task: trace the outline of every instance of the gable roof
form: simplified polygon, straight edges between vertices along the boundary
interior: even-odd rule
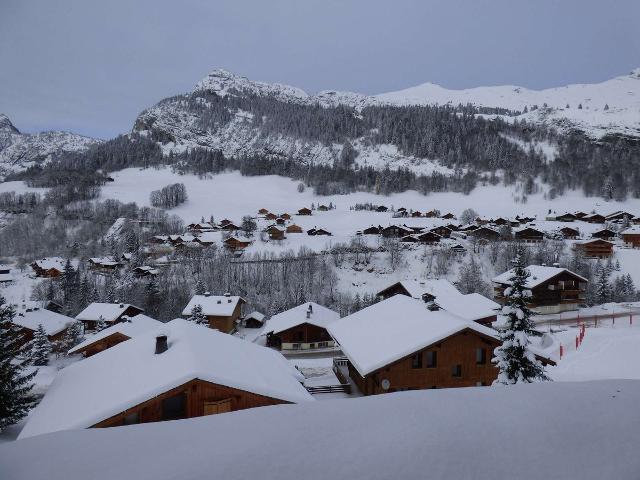
[[[430,311],[424,302],[401,295],[396,295],[386,300],[382,301],[332,323],[328,328],[330,334],[340,345],[343,351],[360,374],[364,376],[426,347],[464,330],[472,330],[489,338],[498,339],[494,330],[476,323],[464,321],[455,315],[444,310]]]
[[[265,319],[265,315],[262,313],[258,311],[254,311],[249,314],[244,316],[244,320],[251,319],[253,319],[263,323]]]
[[[278,352],[182,319],[175,319],[159,328],[147,332],[61,370],[41,402],[31,414],[19,438],[24,438],[55,431],[90,427],[123,411],[192,380],[197,379],[294,403],[314,400],[300,383],[300,373]],[[169,348],[161,354],[155,354],[155,343],[157,335],[167,335]]]
[[[403,280],[395,283],[376,293],[380,295],[387,290],[399,285],[406,291],[407,291],[412,298],[421,299],[424,294],[427,293],[435,297],[442,295],[449,295],[460,294],[453,284],[447,280],[443,279],[427,279],[423,280]]]
[[[435,302],[439,307],[467,321],[473,321],[497,315],[500,308],[499,304],[489,299],[478,293],[464,294],[458,292],[454,295],[441,295],[436,297]]]
[[[536,265],[531,265],[526,268],[530,274],[525,285],[526,288],[530,289],[542,284],[543,283],[564,272],[567,272],[572,275],[585,282],[589,281],[581,276],[565,268]],[[514,268],[493,278],[493,282],[507,285],[511,284],[510,278],[513,276]]]
[[[119,333],[128,337],[132,338],[140,334],[159,327],[164,324],[157,320],[143,314],[139,314],[121,323],[117,323],[98,332],[90,336],[82,342],[68,351],[69,354],[76,353],[101,340],[114,334]]]
[[[182,311],[182,315],[185,316],[191,315],[191,312],[194,306],[201,305],[204,316],[231,316],[239,303],[246,303],[242,297],[238,296],[216,295],[194,295]]]
[[[68,324],[75,322],[73,318],[51,311],[45,309],[39,306],[33,305],[31,302],[16,306],[16,314],[12,322],[18,326],[35,331],[41,323],[45,331],[48,336],[56,335],[64,330]]]
[[[106,303],[94,302],[89,305],[81,312],[76,317],[77,320],[86,321],[99,321],[101,316],[105,322],[112,322],[118,319],[125,313],[128,308],[132,307],[142,312],[145,310],[130,304],[116,303]]]
[[[38,268],[44,270],[56,269],[60,271],[63,271],[66,264],[66,260],[60,257],[49,257],[37,260],[36,260],[31,264],[36,266]]]
[[[332,323],[341,318],[339,313],[313,302],[307,302],[280,313],[273,316],[268,320],[264,333],[271,333],[276,334],[294,327],[305,323],[317,326],[322,328],[326,328]],[[309,319],[307,313],[310,305],[313,309]]]
[[[640,225],[635,225],[628,228],[621,232],[622,235],[626,235],[633,234],[637,235],[640,234]]]

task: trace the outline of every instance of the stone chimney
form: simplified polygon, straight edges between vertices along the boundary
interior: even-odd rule
[[[160,335],[156,336],[156,341],[155,354],[161,354],[168,350],[168,348],[167,335]]]
[[[309,304],[306,314],[306,318],[309,319],[310,319],[313,312],[313,308],[311,304]]]

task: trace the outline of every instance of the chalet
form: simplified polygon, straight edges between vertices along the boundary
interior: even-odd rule
[[[531,217],[523,217],[517,216],[516,215],[515,220],[522,224],[525,224],[530,223],[535,221],[535,218]]]
[[[247,239],[239,239],[241,238],[231,236],[223,241],[224,246],[228,249],[233,251],[242,250],[248,247],[252,242]]]
[[[428,279],[422,281],[408,280],[397,282],[377,293],[379,297],[386,299],[399,294],[417,299],[429,304],[432,309],[443,309],[466,321],[470,321],[488,325],[496,321],[497,315],[500,305],[493,301],[477,293],[463,294],[452,284],[448,281],[443,279]]]
[[[439,212],[436,210],[430,210],[432,211],[425,212],[424,216],[430,218],[434,218],[438,217]]]
[[[199,233],[195,237],[193,241],[203,246],[209,246],[215,243],[220,238],[220,234],[217,232],[210,231],[208,232],[203,232]]]
[[[258,311],[254,311],[249,314],[244,316],[242,322],[245,328],[261,328],[265,323],[265,315]]]
[[[466,250],[464,246],[458,243],[450,247],[450,248],[454,253],[458,254],[462,254],[466,253]]]
[[[68,351],[68,354],[80,354],[85,357],[89,357],[130,339],[136,336],[161,327],[163,323],[143,314],[139,314],[132,317],[125,317],[122,322],[114,324],[90,336],[82,342]]]
[[[516,240],[521,241],[528,243],[533,243],[542,241],[544,238],[544,232],[532,227],[525,227],[515,231],[514,234]]]
[[[366,235],[380,235],[383,229],[380,225],[378,226],[371,226],[363,230],[362,233]]]
[[[315,227],[307,231],[307,234],[311,236],[331,236],[332,234],[328,231],[324,229]]]
[[[270,212],[265,215],[265,219],[270,220],[272,221],[277,219],[278,217],[278,216]]]
[[[330,207],[325,205],[319,205],[317,208],[318,212],[319,211],[325,212],[330,210]]]
[[[573,248],[576,250],[581,250],[586,258],[610,258],[613,254],[613,243],[602,239],[593,239],[589,240],[581,241],[574,243]]]
[[[439,226],[431,229],[430,232],[435,233],[438,235],[443,238],[450,238],[452,230],[447,226]]]
[[[224,226],[232,223],[232,221],[228,219],[224,218],[226,219],[221,220],[219,224],[221,226],[219,227],[224,227]]]
[[[303,229],[299,225],[293,224],[291,224],[286,227],[286,233],[303,233]]]
[[[400,241],[404,243],[420,243],[420,240],[419,240],[417,235],[412,235],[407,235],[401,238]]]
[[[472,322],[467,322],[444,310],[430,310],[424,302],[401,295],[397,295],[338,320],[329,326],[329,332],[339,344],[347,359],[347,373],[362,395],[370,395],[409,390],[491,385],[497,377],[498,369],[491,361],[492,351],[501,344],[494,329]]]
[[[405,207],[401,207],[396,210],[396,215],[405,217],[408,216],[408,211]]]
[[[285,225],[286,221],[284,218],[280,217],[279,216],[276,220],[276,224],[279,225]]]
[[[236,327],[236,322],[242,317],[242,307],[246,302],[242,297],[226,294],[221,296],[211,295],[208,291],[203,295],[194,295],[186,306],[182,312],[182,316],[186,318],[190,317],[193,309],[197,305],[202,306],[202,312],[207,318],[210,328],[219,330],[224,333],[230,333],[234,331]]]
[[[298,210],[298,215],[303,215],[307,216],[312,215],[312,211],[308,208],[305,207]]]
[[[578,218],[575,214],[569,213],[565,213],[563,214],[555,217],[556,221],[563,222],[572,222],[577,220]]]
[[[221,227],[222,230],[227,231],[236,231],[240,230],[240,227],[235,224],[231,222],[229,222],[222,226]]]
[[[496,229],[489,227],[485,226],[481,226],[475,229],[470,230],[466,233],[471,236],[482,240],[491,241],[496,241],[500,240],[500,233]]]
[[[582,218],[582,220],[588,223],[599,224],[604,224],[606,220],[604,216],[596,213],[594,213]]]
[[[418,240],[422,243],[430,244],[434,244],[439,243],[442,237],[436,233],[432,231],[428,231],[430,232],[425,232],[421,234],[417,235]]]
[[[530,292],[530,299],[529,306],[534,312],[544,314],[552,314],[577,309],[584,301],[584,293],[587,286],[588,280],[564,268],[535,265],[531,265],[526,268],[530,274],[524,287]],[[513,269],[493,278],[494,286],[494,299],[501,304],[505,304],[504,290],[511,285],[511,279],[513,275]]]
[[[341,317],[338,313],[316,303],[308,302],[273,316],[268,320],[265,329],[267,337],[267,345],[274,348],[285,351],[311,350],[328,348],[332,348],[336,345],[326,328]]]
[[[501,217],[499,217],[492,222],[492,223],[497,226],[510,225],[510,221],[508,219]]]
[[[382,205],[378,206],[377,206],[375,210],[377,212],[383,213],[388,211],[388,208],[386,206]]]
[[[605,240],[610,241],[608,240],[613,240],[616,236],[616,232],[607,228],[601,230],[599,230],[593,233],[592,233],[591,237]]]
[[[588,213],[582,211],[578,211],[574,213],[575,217],[580,220],[589,215]]]
[[[417,218],[422,216],[422,213],[420,211],[416,210],[411,212],[411,217]]]
[[[448,223],[446,226],[449,230],[453,232],[454,231],[458,231],[460,230],[460,226],[456,224],[452,223]]]
[[[636,249],[640,247],[640,226],[633,226],[621,232],[621,235],[626,245]]]
[[[216,229],[215,225],[209,222],[200,222],[198,223],[193,223],[189,224],[187,228],[191,231],[194,232],[199,232],[212,231]]]
[[[139,278],[150,277],[155,276],[159,274],[159,270],[153,266],[144,265],[134,268],[133,271],[134,276]]]
[[[478,217],[475,220],[476,224],[479,225],[487,225],[494,222],[491,219]]]
[[[171,242],[168,235],[158,235],[151,237],[148,241],[149,244],[159,245],[163,244],[167,244]]]
[[[272,225],[265,230],[266,233],[268,233],[270,239],[273,240],[284,240],[285,238],[285,229]]]
[[[4,265],[0,265],[0,284],[5,284],[9,283],[13,281],[13,278],[11,274],[11,268],[8,266]]]
[[[458,231],[465,232],[470,232],[478,229],[479,227],[475,224],[466,224],[468,225],[464,225],[458,228]]]
[[[15,305],[15,315],[12,323],[17,326],[20,337],[20,342],[24,344],[33,340],[34,332],[42,325],[48,338],[52,342],[62,340],[69,325],[74,322],[73,318],[45,309],[37,302],[30,301],[21,304]]]
[[[634,215],[628,212],[624,211],[617,211],[610,214],[605,217],[606,221],[629,220],[633,219]]]
[[[564,239],[575,239],[579,236],[580,232],[577,229],[565,226],[560,229],[559,230],[560,235],[561,234]]]
[[[258,214],[261,215],[265,215],[269,213],[269,210],[265,208],[262,208],[258,210]]]
[[[89,269],[91,270],[103,273],[113,273],[122,267],[122,263],[118,261],[112,257],[94,257],[88,259]]]
[[[180,244],[183,243],[189,242],[193,242],[196,238],[193,234],[187,233],[183,234],[169,235],[168,238],[169,243],[175,246]]]
[[[291,219],[291,215],[287,213],[282,213],[279,217],[285,220],[289,220]]]
[[[404,226],[396,225],[391,225],[384,228],[380,231],[381,235],[386,238],[401,238],[408,235],[413,235],[414,231],[408,227]]]
[[[449,212],[441,216],[442,219],[446,219],[448,220],[457,218],[455,216],[455,215]]]
[[[132,317],[144,312],[144,310],[136,306],[123,303],[104,303],[94,302],[89,305],[81,312],[75,318],[83,323],[85,331],[90,331],[95,330],[97,324],[102,320],[109,325],[115,324],[124,321],[126,317]]]
[[[59,257],[48,257],[33,262],[30,266],[38,277],[49,278],[56,278],[62,275],[65,267],[66,261]]]
[[[301,375],[278,352],[207,328],[181,319],[175,319],[159,328],[142,334],[59,371],[51,387],[29,418],[20,435],[24,438],[51,432],[71,429],[100,428],[196,417],[270,405],[314,401],[312,397],[301,384]]]

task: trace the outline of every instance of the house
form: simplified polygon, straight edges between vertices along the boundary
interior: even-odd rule
[[[225,231],[237,231],[241,229],[240,227],[235,224],[231,222],[230,222],[223,225],[222,224],[221,229]]]
[[[287,213],[282,213],[279,217],[285,220],[289,220],[291,219],[291,215]]]
[[[582,251],[585,257],[592,258],[610,258],[613,254],[613,243],[602,239],[593,239],[589,240],[581,241],[574,243],[573,248]]]
[[[231,236],[223,241],[224,246],[228,249],[234,251],[239,250],[243,250],[253,243],[249,240]]]
[[[439,226],[431,229],[430,232],[435,233],[438,235],[443,238],[450,238],[452,230],[447,226]]]
[[[307,231],[307,234],[311,236],[331,236],[332,234],[328,231],[324,229],[315,227]]]
[[[434,210],[429,211],[424,214],[425,217],[432,218],[438,217],[439,212],[438,211],[434,209]]]
[[[605,217],[606,221],[629,220],[633,219],[634,215],[628,212],[624,211],[617,211],[610,214]]]
[[[423,216],[422,215],[422,213],[420,211],[416,210],[411,212],[411,217],[415,218]]]
[[[13,278],[11,274],[11,268],[8,266],[4,265],[0,265],[0,284],[4,284],[9,283],[13,281]]]
[[[286,233],[303,233],[303,228],[295,224],[291,224],[286,227]]]
[[[286,351],[309,350],[328,348],[333,348],[336,344],[327,331],[328,326],[340,318],[339,313],[313,302],[308,302],[275,315],[268,320],[265,329],[267,337],[267,346]]]
[[[388,207],[387,207],[383,205],[379,205],[381,206],[377,206],[375,210],[377,212],[383,213],[388,211]]]
[[[578,229],[573,228],[565,226],[558,230],[564,239],[576,239],[579,235],[580,233]]]
[[[270,239],[273,240],[284,240],[285,238],[285,230],[284,228],[280,228],[274,225],[272,225],[265,230],[266,233],[268,233]]]
[[[484,225],[479,227],[472,230],[467,231],[468,235],[482,240],[489,241],[496,241],[500,240],[500,233],[495,229]]]
[[[284,218],[278,217],[276,220],[276,224],[279,225],[285,225],[286,221]]]
[[[325,205],[319,205],[317,208],[318,212],[319,211],[325,212],[330,210],[330,207],[329,207]]]
[[[441,216],[442,219],[446,219],[448,220],[452,219],[456,219],[455,215],[454,214],[449,212]]]
[[[113,273],[123,265],[113,257],[93,257],[88,260],[90,270],[96,271],[104,273]]]
[[[640,226],[633,226],[621,232],[621,235],[626,245],[635,248],[640,248]]]
[[[269,213],[269,210],[265,208],[262,208],[258,210],[258,214],[261,215],[265,215]]]
[[[154,330],[138,335],[107,350],[61,370],[39,405],[32,412],[19,438],[25,438],[61,430],[110,427],[196,417],[270,405],[315,401],[300,383],[301,375],[276,351],[207,328],[182,319],[175,319]]]
[[[312,211],[308,208],[305,207],[298,210],[298,215],[302,215],[307,216],[312,215]]]
[[[279,217],[273,213],[270,212],[265,215],[265,219],[272,221],[277,219]]]
[[[615,231],[611,230],[612,229],[605,228],[592,233],[591,237],[593,238],[597,238],[605,240],[613,240],[616,236],[617,235]]]
[[[466,251],[465,247],[458,243],[449,248],[457,254],[462,254],[466,253]]]
[[[254,311],[249,314],[244,316],[243,323],[245,328],[260,328],[264,325],[265,321],[265,315],[258,311]]]
[[[417,235],[418,240],[422,243],[430,244],[434,244],[439,243],[440,239],[441,241],[441,236],[436,233],[432,231],[428,231],[430,232],[425,232],[421,234]]]
[[[466,321],[444,310],[430,310],[424,302],[402,295],[396,295],[334,322],[329,327],[329,332],[339,344],[348,361],[346,369],[350,378],[363,395],[369,395],[408,390],[491,385],[497,377],[498,369],[491,361],[493,351],[500,343],[496,331],[480,324]]]
[[[556,221],[565,222],[572,222],[577,220],[578,218],[575,214],[569,213],[568,212],[563,214],[555,217]]]
[[[30,266],[38,277],[49,278],[56,278],[62,275],[66,262],[65,260],[59,257],[48,257],[33,262]]]
[[[493,224],[498,226],[509,225],[511,224],[510,220],[507,219],[502,217],[499,217],[492,222]]]
[[[159,270],[158,269],[151,266],[143,265],[144,266],[140,266],[133,269],[133,273],[136,277],[140,278],[144,277],[155,276],[159,274]]]
[[[589,215],[588,213],[582,211],[578,211],[574,213],[575,217],[580,220]]]
[[[372,226],[365,228],[362,232],[363,234],[368,235],[379,235],[383,229],[381,226]]]
[[[194,295],[181,313],[183,317],[190,317],[194,306],[199,305],[202,307],[202,312],[207,318],[210,328],[219,330],[224,333],[230,333],[235,329],[236,323],[242,315],[242,306],[247,302],[241,297],[228,294],[217,296],[205,291],[205,295]]]
[[[391,225],[384,228],[380,231],[383,237],[388,238],[401,238],[407,235],[411,235],[415,232],[410,228],[405,226],[395,225]]]
[[[406,243],[419,243],[420,241],[417,235],[406,235],[400,239],[401,242]]]
[[[31,301],[15,305],[15,315],[12,323],[18,327],[21,343],[27,343],[32,340],[35,332],[41,323],[45,331],[48,338],[51,342],[62,340],[66,332],[68,325],[74,322],[73,318],[45,309],[37,302]]]
[[[588,280],[564,268],[541,265],[531,265],[526,268],[530,274],[525,285],[530,294],[529,306],[534,312],[544,314],[552,314],[577,309],[584,301],[584,293],[587,286]],[[510,286],[513,273],[513,269],[494,278],[494,298],[499,304],[504,304],[506,300],[504,296],[505,289]]]
[[[198,223],[193,223],[189,224],[187,228],[191,231],[195,232],[199,232],[212,231],[216,229],[216,226],[210,222],[200,222]]]
[[[144,310],[134,305],[122,303],[104,303],[94,302],[89,305],[81,312],[75,318],[83,323],[85,331],[91,331],[95,329],[98,322],[103,321],[109,324],[114,324],[123,321],[125,317],[132,317],[144,312]]]
[[[82,342],[68,351],[68,354],[80,354],[85,357],[89,357],[108,349],[118,344],[154,329],[161,327],[163,323],[143,314],[139,314],[132,317],[125,317],[122,322],[116,323],[90,336]]]
[[[544,238],[544,232],[532,227],[525,227],[515,231],[514,236],[516,240],[521,241],[528,243],[534,243],[542,241]]]
[[[582,218],[582,220],[588,223],[600,224],[604,224],[606,220],[604,216],[596,213],[594,213]]]
[[[446,226],[450,231],[455,232],[453,231],[458,231],[460,230],[460,226],[456,224],[452,223],[448,223]]]

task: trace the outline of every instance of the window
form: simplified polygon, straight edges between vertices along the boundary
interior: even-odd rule
[[[314,343],[310,343],[309,346],[310,349],[314,349],[316,348],[316,344]]]
[[[452,366],[452,377],[461,377],[462,375],[462,366],[459,364],[455,364],[457,365]]]
[[[482,365],[486,364],[486,349],[484,348],[477,348],[476,351],[476,364],[478,365]]]
[[[299,343],[296,343],[292,344],[292,349],[295,350],[299,350],[301,348],[301,344]]]
[[[328,342],[324,341],[326,342],[319,342],[318,344],[318,348],[327,348],[328,346]]]
[[[411,368],[413,369],[417,369],[422,368],[422,357],[421,353],[417,353],[412,356],[411,363]]]
[[[140,423],[139,418],[139,414],[138,412],[134,412],[125,416],[123,420],[123,425],[131,425]]]
[[[225,399],[220,401],[205,401],[203,405],[203,415],[210,415],[229,412],[231,411],[231,399]]]
[[[426,367],[429,368],[436,368],[437,366],[437,352],[435,351],[427,351],[426,354]]]
[[[165,399],[161,401],[162,413],[162,420],[169,420],[185,418],[186,416],[186,396],[183,392],[181,394],[171,397]]]

